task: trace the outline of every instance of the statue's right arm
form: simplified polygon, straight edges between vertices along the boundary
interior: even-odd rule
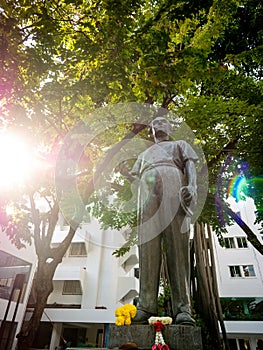
[[[138,159],[137,159],[132,169],[130,170],[128,165],[126,161],[122,162],[119,166],[119,170],[122,175],[126,177],[129,181],[130,182],[132,183],[135,179],[139,177],[140,169],[140,165],[141,161]]]

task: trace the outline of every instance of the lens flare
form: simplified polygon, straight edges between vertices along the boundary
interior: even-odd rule
[[[229,183],[228,188],[228,195],[234,197],[237,202],[243,199],[245,198],[243,197],[248,195],[248,182],[246,178],[242,175],[238,174],[236,175],[235,175]]]
[[[216,205],[216,209],[219,222],[224,227],[227,221],[225,212],[221,203],[219,202],[225,200],[220,196],[226,194],[226,198],[234,198],[236,202],[245,201],[248,196],[253,199],[256,205],[257,212],[259,212],[263,209],[261,205],[262,201],[263,185],[263,176],[252,176],[249,163],[241,159],[235,158],[230,154],[226,159],[217,178]],[[232,175],[231,179],[227,180],[227,173]],[[258,172],[261,170],[259,168],[255,170]],[[228,191],[225,194],[225,188]]]
[[[5,133],[0,133],[0,160],[1,164],[0,181],[0,187],[7,189],[22,184],[25,180],[29,171],[30,167],[30,158],[28,150],[25,143],[14,135],[9,135]]]

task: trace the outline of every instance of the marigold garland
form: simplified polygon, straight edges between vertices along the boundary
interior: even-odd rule
[[[131,321],[133,317],[134,318],[137,312],[137,308],[133,305],[131,304],[127,304],[125,305],[120,307],[115,310],[116,321],[115,322],[116,325],[119,326],[127,325],[127,326],[131,325]]]

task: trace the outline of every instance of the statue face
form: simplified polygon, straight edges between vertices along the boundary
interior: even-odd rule
[[[168,135],[171,133],[172,129],[170,122],[164,118],[160,117],[156,118],[152,121],[151,126],[153,130],[153,134],[157,134],[160,132],[165,133],[163,134]]]

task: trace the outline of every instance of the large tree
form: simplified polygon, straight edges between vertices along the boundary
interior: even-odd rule
[[[261,189],[257,180],[262,170],[259,133],[262,129],[262,3],[256,0],[201,1],[190,3],[166,0],[157,2],[133,0],[119,1],[44,1],[21,0],[14,2],[0,0],[1,36],[1,114],[0,119],[2,128],[26,136],[31,142],[31,150],[45,149],[44,158],[49,164],[49,170],[37,174],[28,185],[16,191],[14,199],[9,192],[3,200],[3,207],[11,200],[20,210],[19,218],[14,223],[3,214],[2,218],[7,227],[6,232],[18,246],[23,241],[33,240],[38,257],[37,288],[46,287],[36,292],[39,298],[30,321],[20,334],[19,343],[20,348],[27,348],[32,342],[47,299],[52,290],[52,279],[55,269],[69,245],[83,213],[70,205],[71,201],[65,201],[65,196],[71,198],[71,193],[55,192],[52,176],[60,146],[64,138],[79,120],[84,121],[69,147],[64,147],[66,164],[58,163],[68,169],[70,160],[80,157],[78,185],[83,201],[96,200],[96,195],[91,198],[94,188],[92,170],[105,151],[129,135],[133,137],[142,130],[146,139],[145,124],[138,119],[128,123],[124,116],[103,115],[102,120],[94,120],[92,112],[97,108],[115,103],[137,101],[160,106],[171,111],[187,123],[193,131],[205,154],[209,170],[209,193],[206,204],[199,220],[220,229],[216,209],[225,212],[230,210],[221,206],[227,196],[226,181],[235,175],[246,176],[248,189],[254,197],[258,208],[262,208]],[[56,250],[50,245],[61,204],[69,223],[69,232],[64,242]],[[134,215],[123,215],[112,217],[112,212],[95,202],[98,216],[104,223],[119,228],[135,220]],[[98,122],[113,126],[103,131],[85,148],[83,157],[78,156],[87,142],[85,133],[98,130]],[[38,209],[38,199],[45,200],[48,205],[45,211]],[[105,164],[118,148],[112,147],[112,154],[105,156]],[[252,240],[260,251],[262,247],[252,235]],[[118,183],[112,189],[119,192],[123,187]],[[256,216],[260,222],[262,213],[259,209]],[[245,160],[250,168],[241,166]],[[233,164],[238,166],[233,171]]]

